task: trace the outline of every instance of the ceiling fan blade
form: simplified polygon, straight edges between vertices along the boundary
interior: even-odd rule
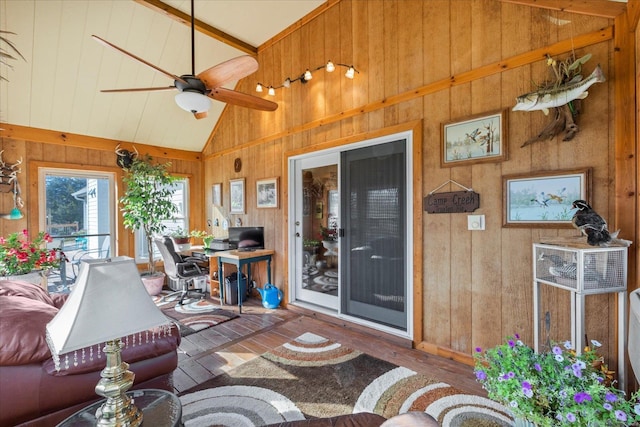
[[[195,118],[198,119],[202,119],[207,117],[208,116],[208,112],[206,111],[202,111],[204,112],[197,112],[193,113]]]
[[[92,35],[92,39],[93,38],[100,43],[106,46],[114,49],[140,62],[172,79],[173,80],[177,80],[187,84],[182,78],[166,71],[154,65],[131,53],[95,35]]]
[[[258,71],[258,62],[254,57],[247,55],[243,55],[226,61],[216,65],[198,74],[197,77],[202,80],[208,89],[218,88],[229,81],[238,80]]]
[[[154,91],[161,91],[174,90],[177,88],[174,86],[169,86],[165,87],[161,87],[139,88],[117,89],[101,90],[100,92],[106,93],[123,92],[131,92]]]
[[[266,111],[273,111],[277,109],[278,105],[274,102],[260,98],[255,96],[232,90],[219,87],[218,88],[212,89],[208,96],[216,100],[227,103],[244,107]]]

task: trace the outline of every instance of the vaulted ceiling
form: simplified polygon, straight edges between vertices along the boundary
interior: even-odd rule
[[[190,113],[179,108],[173,100],[177,90],[148,92],[100,93],[101,89],[172,86],[174,82],[165,75],[91,39],[94,34],[175,75],[191,74],[191,59],[190,0],[53,0],[0,0],[0,30],[11,31],[16,35],[4,34],[20,51],[25,59],[10,60],[11,68],[0,64],[1,75],[9,81],[0,82],[0,122],[23,126],[193,151],[201,151],[226,104],[214,100],[207,118],[198,120]],[[327,0],[195,0],[195,74],[229,59],[247,54],[255,56],[258,47],[323,4]],[[237,82],[231,81],[223,86],[232,89]]]
[[[190,0],[0,0],[0,30],[15,32],[8,36],[26,59],[9,60],[12,68],[0,63],[0,75],[9,81],[0,80],[0,123],[198,152],[203,149],[226,104],[214,101],[207,117],[199,120],[177,106],[174,100],[176,91],[101,93],[102,89],[170,86],[174,82],[163,74],[93,40],[93,33],[162,69],[178,76],[191,73]],[[247,54],[255,56],[260,46],[310,14],[319,12],[340,0],[194,0],[196,21],[194,70],[196,74],[229,59]],[[498,0],[505,2],[612,17],[624,12],[625,0]],[[233,88],[236,82],[232,80],[223,87]]]

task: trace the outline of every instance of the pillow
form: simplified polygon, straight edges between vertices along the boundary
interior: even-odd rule
[[[0,280],[0,296],[19,296],[43,302],[49,305],[54,305],[53,301],[47,292],[40,286],[25,281],[13,280]]]
[[[49,348],[46,342],[45,333],[46,324],[58,313],[58,309],[50,305],[40,301],[21,296],[11,296],[1,295],[0,300],[0,342],[0,366],[19,365],[41,362],[51,356]]]

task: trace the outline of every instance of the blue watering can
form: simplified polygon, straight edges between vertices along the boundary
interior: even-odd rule
[[[265,308],[269,309],[273,309],[277,308],[279,304],[282,299],[283,295],[282,291],[270,283],[266,283],[263,289],[257,288],[257,289],[261,296],[262,300],[262,304]]]

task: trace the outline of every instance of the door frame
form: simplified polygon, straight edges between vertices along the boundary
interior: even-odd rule
[[[295,232],[295,219],[289,219],[295,203],[294,197],[289,197],[292,191],[290,179],[294,172],[291,168],[293,158],[299,158],[305,155],[333,150],[341,151],[373,144],[377,141],[391,137],[407,137],[411,143],[407,151],[407,174],[411,186],[406,189],[409,195],[408,212],[411,219],[407,226],[412,243],[406,260],[412,268],[408,269],[409,291],[407,296],[411,301],[407,309],[407,332],[403,331],[359,319],[320,310],[316,307],[309,307],[310,309],[344,319],[348,321],[398,336],[411,339],[415,347],[423,341],[423,213],[422,208],[423,186],[423,139],[422,135],[423,121],[417,120],[374,131],[363,133],[287,151],[283,154],[283,182],[287,182],[287,191],[283,201],[287,209],[284,213],[284,228],[287,232],[283,238],[283,245],[286,254],[295,249],[292,245]],[[292,268],[295,269],[295,264],[289,260],[289,256],[284,256],[284,302],[307,307],[294,301],[291,289]]]

